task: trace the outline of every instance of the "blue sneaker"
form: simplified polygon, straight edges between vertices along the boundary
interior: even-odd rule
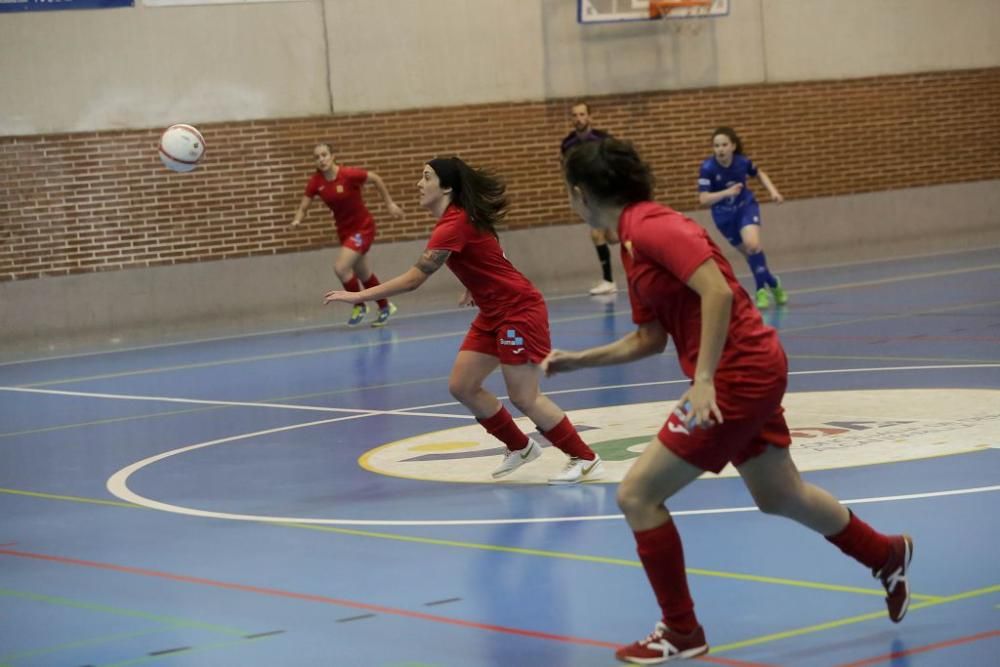
[[[398,311],[397,306],[390,301],[387,306],[379,309],[379,313],[376,320],[372,322],[371,327],[381,327],[385,325],[390,317]]]
[[[351,316],[347,322],[348,326],[358,326],[364,319],[367,312],[367,306],[362,303],[354,306],[352,311]]]

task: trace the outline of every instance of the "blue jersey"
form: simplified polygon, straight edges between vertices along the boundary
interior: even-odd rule
[[[713,216],[730,217],[736,210],[756,202],[753,192],[747,187],[747,179],[751,176],[756,177],[759,171],[749,158],[741,154],[734,154],[730,167],[724,167],[712,156],[705,160],[700,167],[698,183],[699,192],[717,192],[722,191],[738,183],[743,184],[743,188],[739,195],[725,198],[712,205]]]

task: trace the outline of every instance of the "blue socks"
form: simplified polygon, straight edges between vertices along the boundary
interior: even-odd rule
[[[770,272],[767,266],[765,253],[762,251],[748,256],[747,260],[754,278],[757,290],[766,287],[773,287],[777,286],[777,281]]]

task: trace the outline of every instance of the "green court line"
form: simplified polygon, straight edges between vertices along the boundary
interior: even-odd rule
[[[123,639],[128,639],[166,631],[164,626],[151,629],[126,633],[122,633],[91,638],[18,653],[8,654],[0,657],[0,661],[11,661],[54,653],[61,651],[100,645]],[[8,663],[0,663],[0,667],[7,667]]]
[[[753,638],[712,647],[712,653],[715,654],[813,633],[876,619],[884,619],[886,615],[885,609],[875,612],[853,616],[828,622],[761,636]],[[1000,585],[992,585],[987,587],[972,590],[919,603],[911,604],[909,611],[917,610],[990,594],[1000,592]]]
[[[8,589],[0,588],[0,596],[19,598],[61,606],[87,610],[108,614],[152,621],[174,627],[183,627],[203,630],[221,634],[244,637],[248,632],[230,627],[212,624],[176,617],[135,610],[114,607],[57,596],[52,596]]]
[[[266,636],[253,638],[243,638],[238,640],[217,642],[198,646],[188,647],[178,651],[160,655],[147,655],[113,663],[106,663],[97,667],[122,667],[167,659],[177,656],[186,656],[196,653],[239,645],[243,645],[249,642],[255,642],[267,639],[278,635],[270,635]]]

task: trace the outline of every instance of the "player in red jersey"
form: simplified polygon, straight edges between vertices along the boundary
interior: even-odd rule
[[[617,501],[635,535],[639,556],[663,614],[650,636],[621,649],[615,654],[621,661],[650,664],[705,654],[709,648],[688,591],[681,540],[664,502],[706,471],[718,472],[732,461],[762,512],[788,517],[825,536],[844,552],[870,568],[886,589],[889,616],[895,623],[903,618],[910,600],[906,574],[914,546],[908,535],[888,536],[875,531],[824,490],[802,480],[788,450],[791,440],[780,403],[787,384],[787,361],[776,332],[765,324],[719,249],[697,223],[675,211],[652,201],[653,173],[628,143],[610,139],[574,148],[567,157],[565,170],[573,210],[593,227],[618,227],[636,331],[613,343],[577,352],[554,350],[542,364],[546,374],[631,361],[662,352],[672,336],[683,371],[692,381],[659,432],[626,475],[618,490]]]
[[[309,180],[291,226],[300,224],[313,199],[319,195],[332,213],[341,247],[334,264],[334,270],[346,290],[354,292],[381,284],[368,264],[367,256],[376,235],[374,219],[365,205],[361,188],[367,183],[373,184],[386,204],[391,215],[398,220],[404,213],[394,202],[381,178],[374,172],[337,164],[330,144],[322,143],[315,147],[314,154],[317,170]],[[386,299],[379,299],[379,313],[372,326],[381,328],[398,308]],[[363,322],[368,307],[362,302],[354,307],[348,325],[355,326]]]
[[[350,303],[415,290],[445,263],[467,289],[459,305],[475,305],[480,309],[457,355],[448,381],[451,394],[469,409],[486,430],[508,447],[503,459],[491,475],[496,479],[507,475],[541,455],[541,446],[522,431],[498,398],[483,387],[483,382],[499,365],[512,403],[528,417],[551,443],[570,457],[563,471],[548,481],[553,484],[571,484],[601,477],[602,460],[582,440],[564,412],[540,391],[541,363],[551,349],[546,305],[538,289],[505,258],[495,228],[508,210],[504,184],[489,173],[469,167],[460,158],[436,158],[425,164],[419,184],[421,205],[439,219],[421,257],[407,272],[363,292],[332,291],[325,295],[325,303],[336,301]]]

